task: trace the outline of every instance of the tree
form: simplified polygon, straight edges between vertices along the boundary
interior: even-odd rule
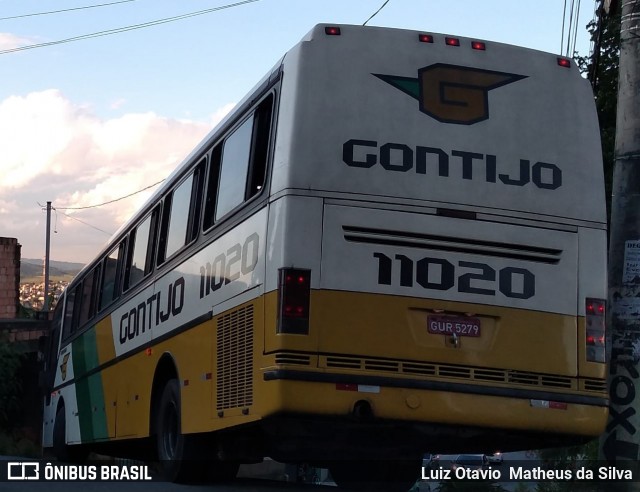
[[[620,12],[609,16],[600,10],[599,21],[589,23],[587,28],[591,35],[591,39],[594,44],[594,54],[591,58],[580,56],[575,57],[582,72],[588,75],[593,87],[600,127],[606,191],[608,216],[610,212],[612,179],[615,157],[616,112],[618,85],[618,71],[620,47]]]
[[[21,388],[20,380],[17,373],[21,365],[21,356],[16,350],[14,344],[10,343],[5,335],[0,332],[0,429],[8,429],[20,407],[20,399],[19,399]]]

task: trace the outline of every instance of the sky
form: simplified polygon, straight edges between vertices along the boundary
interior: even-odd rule
[[[22,258],[43,258],[45,251],[46,201],[53,203],[51,247],[52,260],[87,263],[100,251],[109,238],[148,198],[158,182],[165,178],[232,107],[317,23],[362,24],[384,4],[384,0],[257,0],[195,16],[138,29],[61,43],[59,41],[222,7],[242,0],[128,0],[93,8],[80,7],[112,3],[118,0],[0,0],[0,237],[15,237],[22,246]],[[560,54],[566,50],[566,33],[563,42],[563,12],[574,2],[558,0],[459,0],[446,2],[433,0],[390,0],[368,25],[402,28],[502,42]],[[589,55],[590,41],[586,26],[594,14],[594,0],[581,1],[575,48],[583,56]],[[75,9],[48,15],[24,15],[66,9]],[[44,47],[14,50],[36,44],[49,44]],[[115,200],[112,204],[92,207]]]

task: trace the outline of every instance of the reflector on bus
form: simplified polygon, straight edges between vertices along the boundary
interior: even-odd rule
[[[587,298],[585,307],[586,317],[586,346],[587,360],[591,362],[600,362],[604,363],[606,360],[605,322],[606,318],[606,301],[602,299]]]
[[[311,274],[310,270],[287,268],[279,269],[278,298],[278,322],[277,333],[302,334],[308,334],[309,330],[310,278]]]

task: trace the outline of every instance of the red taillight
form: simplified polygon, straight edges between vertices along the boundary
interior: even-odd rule
[[[606,362],[606,301],[602,299],[587,298],[585,303],[586,323],[586,340],[585,338],[587,360],[593,362]]]
[[[558,65],[562,67],[569,68],[571,67],[571,63],[570,59],[557,57],[557,61]]]
[[[333,26],[328,26],[326,27],[325,28],[325,34],[328,35],[340,35],[341,33],[341,31],[339,27]]]
[[[420,42],[429,43],[433,43],[434,41],[434,39],[432,35],[426,34],[419,34],[419,40]]]
[[[458,38],[448,37],[445,38],[445,43],[450,46],[460,46],[460,42]]]
[[[284,268],[279,270],[279,282],[278,286],[279,292],[278,322],[277,333],[303,334],[308,334],[309,330],[310,281],[311,270]]]
[[[482,50],[482,51],[486,50],[486,46],[484,42],[474,41],[473,40],[471,45],[473,50]]]

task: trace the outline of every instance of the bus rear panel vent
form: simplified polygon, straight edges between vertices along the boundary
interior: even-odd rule
[[[249,407],[253,402],[253,304],[219,317],[217,323],[217,411],[231,408]]]

